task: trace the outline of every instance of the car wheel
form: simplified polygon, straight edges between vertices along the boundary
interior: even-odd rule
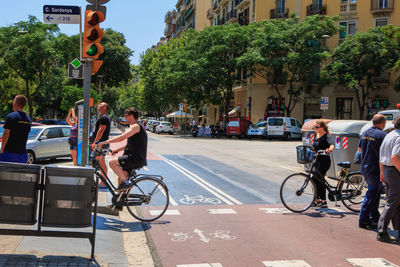
[[[27,152],[28,158],[27,164],[33,164],[35,161],[35,155],[33,151],[30,150]]]

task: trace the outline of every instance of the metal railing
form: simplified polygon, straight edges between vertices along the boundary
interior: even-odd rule
[[[306,11],[306,16],[317,15],[315,14],[323,15],[327,15],[327,6],[326,4],[321,6],[322,7],[318,7],[320,8],[314,6],[314,4],[311,4],[307,6]]]
[[[271,9],[270,12],[270,19],[275,19],[288,18],[289,12],[289,8],[285,8],[282,12],[282,10],[278,10],[276,7],[275,9]]]

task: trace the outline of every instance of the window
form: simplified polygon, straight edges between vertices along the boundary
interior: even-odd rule
[[[378,0],[378,9],[382,9],[389,8],[389,0]]]
[[[353,99],[352,98],[344,97],[338,97],[336,100],[336,119],[352,119],[352,103]]]
[[[314,10],[318,10],[322,8],[322,0],[313,0],[313,8]]]
[[[268,121],[268,125],[271,126],[282,126],[283,124],[283,119],[274,118],[270,118]]]
[[[389,18],[376,18],[375,21],[375,27],[380,27],[385,26],[389,24]]]
[[[357,22],[355,21],[341,21],[340,23],[339,21],[339,26],[344,27],[344,29],[340,31],[339,38],[342,39],[346,38],[347,35],[354,35],[356,32],[357,26]]]
[[[64,127],[61,129],[64,137],[69,137],[70,136],[71,128],[67,127]]]
[[[291,123],[291,126],[296,127],[296,123],[295,119],[290,119]]]
[[[43,134],[43,136],[46,136],[48,140],[49,139],[56,138],[60,137],[60,134],[58,128],[48,128],[50,129],[45,130]]]
[[[277,13],[280,14],[284,13],[285,9],[285,0],[277,0]]]
[[[239,127],[239,121],[229,121],[227,126],[230,127]]]

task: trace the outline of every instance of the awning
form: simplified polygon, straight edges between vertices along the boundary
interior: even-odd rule
[[[228,113],[228,115],[232,115],[237,112],[240,108],[242,106],[236,106],[235,108]]]
[[[167,115],[166,116],[166,117],[171,118],[193,118],[193,115],[192,114],[181,111],[176,111]]]

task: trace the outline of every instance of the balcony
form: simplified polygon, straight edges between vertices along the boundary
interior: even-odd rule
[[[164,35],[168,37],[169,35],[170,37],[172,33],[172,29],[171,24],[169,24],[165,27],[164,31]]]
[[[289,14],[289,8],[285,8],[284,11],[276,9],[271,9],[270,12],[270,19],[281,19],[288,18]]]
[[[207,14],[207,18],[210,20],[212,20],[214,16],[214,14],[213,9],[209,8],[211,9],[208,9]]]
[[[225,6],[228,2],[230,0],[220,0],[219,3],[219,4],[221,7]]]
[[[373,81],[377,83],[390,83],[390,72],[386,71],[383,71],[377,74],[373,77]]]
[[[168,11],[165,16],[165,23],[169,23],[168,24],[172,22],[172,21],[174,14],[175,16],[174,11]]]
[[[229,22],[235,22],[237,19],[237,15],[236,10],[232,10],[228,12],[227,15],[226,21],[227,20]]]
[[[248,3],[250,3],[250,0],[235,0],[235,8],[237,9],[241,9]]]
[[[340,16],[344,16],[346,17],[354,15],[358,14],[357,13],[357,3],[345,3],[340,5]]]
[[[389,13],[391,13],[393,10],[394,1],[392,0],[371,0],[371,13],[373,13],[375,15],[381,14],[383,15]]]
[[[308,5],[306,9],[306,16],[310,16],[318,14],[319,15],[327,15],[327,5],[323,5],[320,7],[319,8],[314,6],[313,4],[309,5]]]

